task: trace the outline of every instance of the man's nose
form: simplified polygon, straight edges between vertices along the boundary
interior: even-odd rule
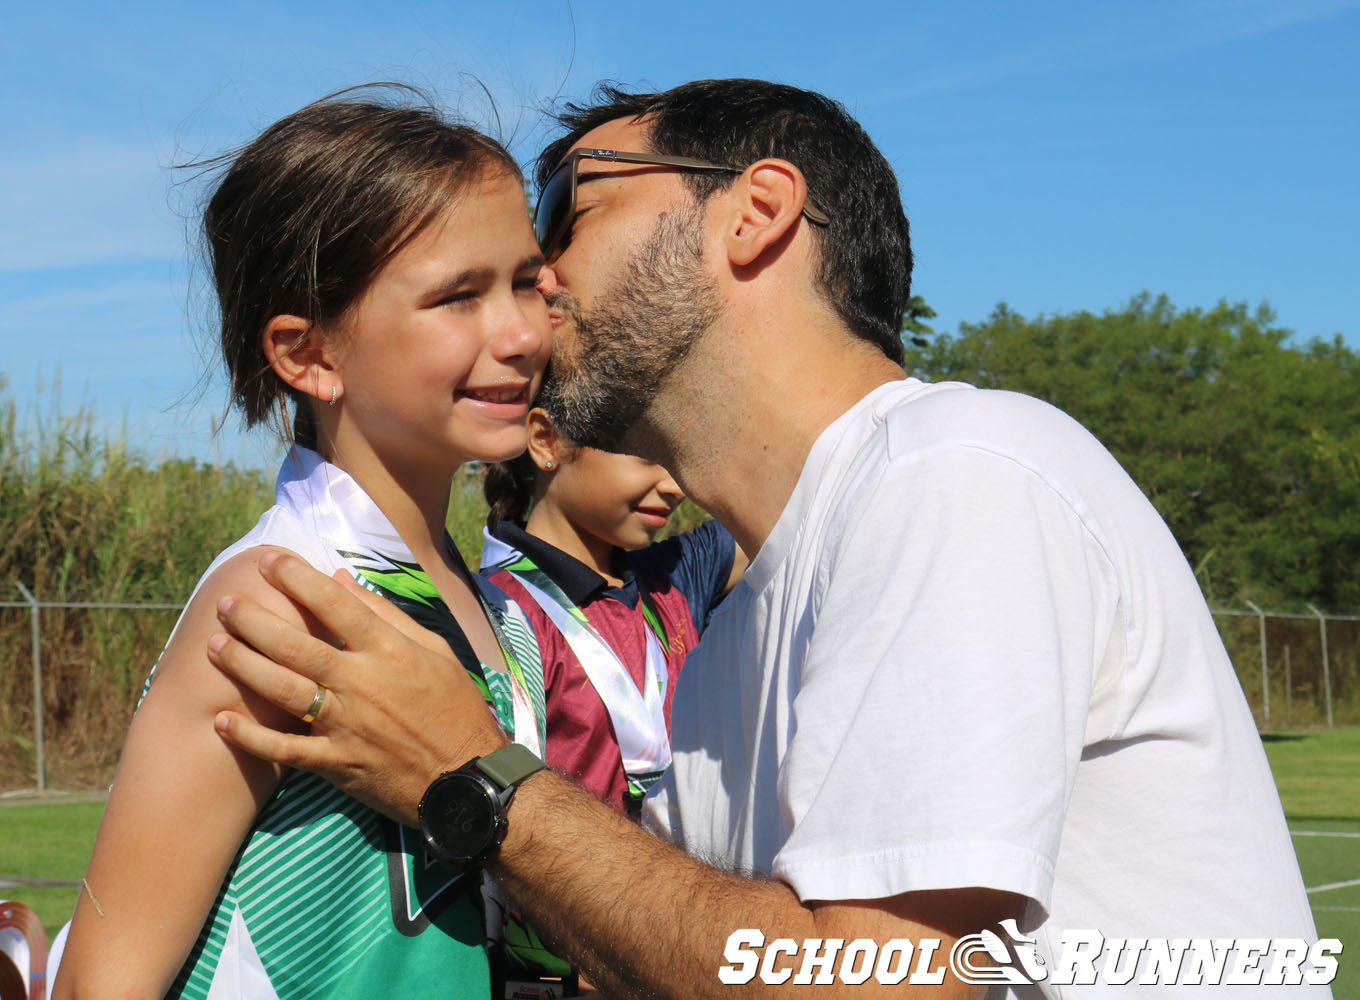
[[[540,293],[545,295],[549,295],[560,287],[555,270],[550,265],[544,264],[540,269],[536,286]]]

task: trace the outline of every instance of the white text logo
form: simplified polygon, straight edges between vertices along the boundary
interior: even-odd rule
[[[1104,983],[1114,985],[1279,985],[1328,984],[1335,978],[1343,946],[1339,939],[1323,939],[1310,943],[1302,939],[1210,938],[1107,938],[1100,931],[1068,929],[1062,933],[1057,955],[1047,961],[1039,952],[1035,940],[1019,931],[1014,920],[1005,920],[999,928],[961,937],[945,956],[939,938],[895,938],[881,944],[871,939],[809,938],[800,942],[787,937],[766,941],[763,931],[751,928],[736,930],[728,936],[718,976],[722,984],[748,984],[758,977],[765,984],[817,985],[866,983],[928,985],[943,984],[948,970],[962,982],[974,984],[1023,984],[1045,982],[1058,986]]]

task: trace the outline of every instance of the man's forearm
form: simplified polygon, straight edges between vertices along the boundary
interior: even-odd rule
[[[646,832],[567,780],[547,771],[522,783],[510,811],[510,833],[489,869],[536,930],[575,962],[605,996],[648,997],[740,996],[716,978],[727,936],[738,927],[759,926],[799,939],[816,934],[811,913],[782,882],[748,880],[705,865]]]
[[[789,939],[800,944],[817,939],[843,942],[936,939],[939,943],[939,962],[944,962],[955,939],[1018,912],[1019,897],[972,889],[916,893],[876,900],[804,904],[787,884],[774,880],[747,878],[708,866],[646,832],[559,775],[543,771],[524,781],[510,810],[508,837],[488,868],[528,920],[556,951],[573,961],[605,996],[639,998],[737,998],[770,992],[763,974],[740,986],[719,980],[729,936],[738,929],[757,928],[767,940]],[[929,983],[917,981],[853,985],[840,976],[800,984],[803,963],[802,953],[780,961],[778,993],[814,988],[817,998],[891,996],[897,1000],[927,996],[934,1000],[959,1000],[980,996],[985,987],[967,985],[943,974]]]

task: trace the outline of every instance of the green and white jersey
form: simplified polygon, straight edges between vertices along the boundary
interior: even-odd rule
[[[425,853],[419,833],[383,817],[313,775],[298,772],[286,778],[245,839],[195,945],[168,996],[190,998],[257,998],[487,997],[490,993],[480,876],[456,879]],[[275,504],[246,536],[223,552],[209,569],[244,549],[267,544],[290,549],[326,573],[346,567],[368,588],[392,600],[424,625],[447,637],[455,650],[468,648],[446,605],[387,520],[351,477],[310,450],[294,447],[280,471]],[[542,670],[532,629],[517,606],[494,587],[482,586],[483,603],[501,640],[509,669],[482,669],[475,677],[508,733],[541,754],[543,726]]]

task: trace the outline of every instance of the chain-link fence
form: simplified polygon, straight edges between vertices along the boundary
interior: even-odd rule
[[[20,582],[17,601],[0,601],[0,789],[91,788],[108,782],[146,673],[164,645],[181,604],[40,601]],[[1246,609],[1216,608],[1213,613],[1259,727],[1263,730],[1360,725],[1360,614],[1328,614],[1311,607],[1306,613],[1260,609],[1253,605]]]
[[[165,642],[182,605],[172,604],[40,600],[21,582],[15,585],[20,601],[0,601],[0,789],[90,788],[108,784],[129,720],[146,675]]]
[[[1327,614],[1309,605],[1307,612],[1272,611],[1251,605],[1249,609],[1215,609],[1215,618],[1260,729],[1360,726],[1360,670],[1356,669],[1360,644],[1360,614]]]

